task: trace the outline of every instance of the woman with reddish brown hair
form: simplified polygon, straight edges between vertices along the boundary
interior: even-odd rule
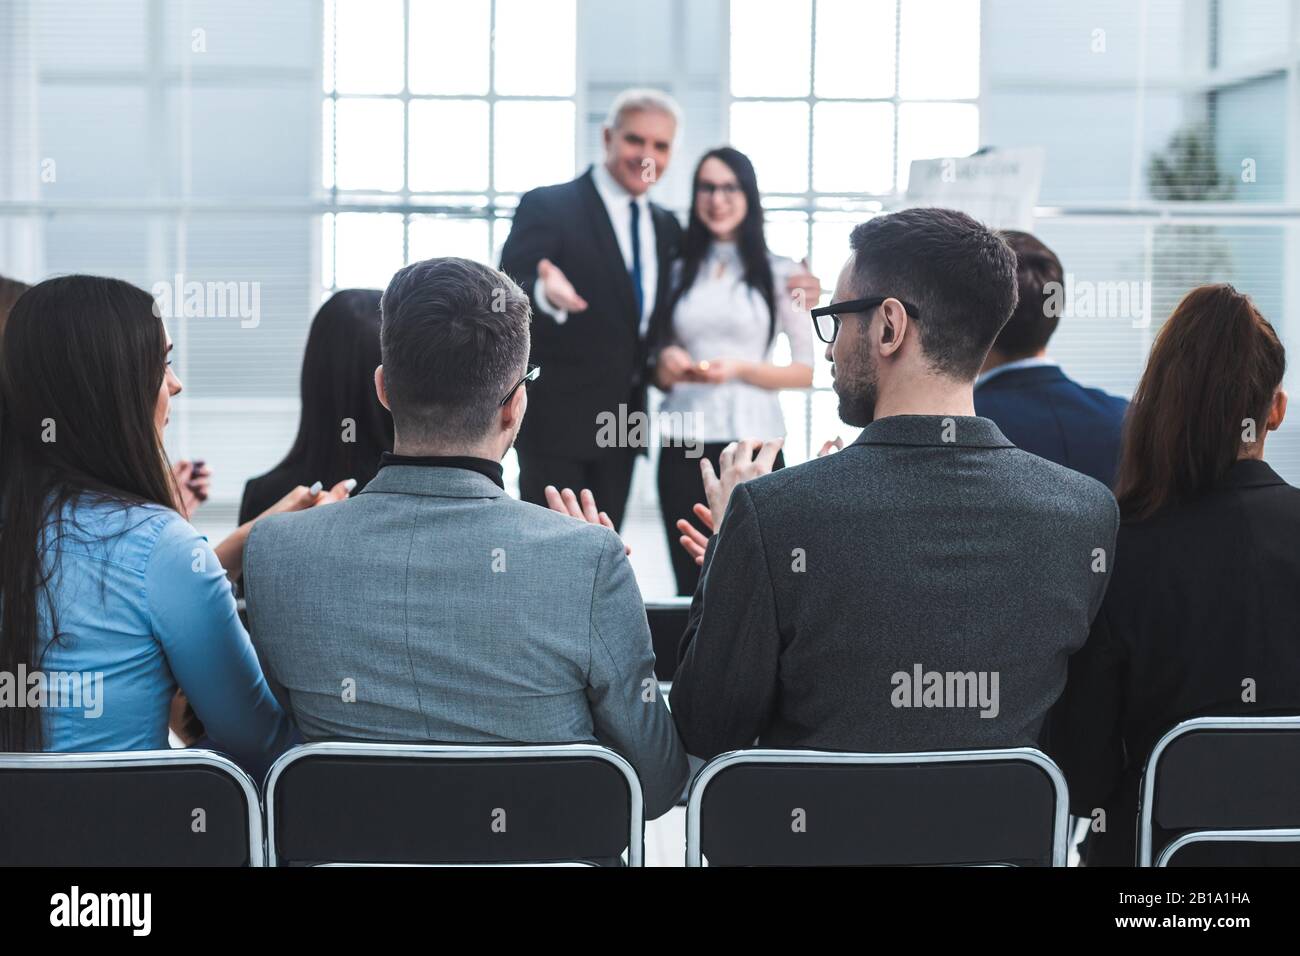
[[[1241,460],[1262,461],[1266,432],[1278,429],[1286,413],[1287,395],[1281,388],[1286,353],[1271,325],[1255,308],[1249,299],[1227,284],[1199,287],[1184,298],[1160,333],[1129,411],[1115,493],[1124,518],[1147,519],[1166,507],[1193,500],[1220,485]]]
[[[1159,332],[1127,416],[1116,490],[1123,520],[1110,563],[1108,592],[1085,647],[1071,658],[1066,690],[1054,710],[1048,746],[1067,775],[1073,814],[1093,819],[1105,810],[1106,831],[1090,833],[1083,855],[1087,865],[1134,865],[1138,784],[1147,758],[1158,739],[1174,724],[1189,717],[1226,714],[1300,713],[1300,490],[1284,482],[1263,459],[1266,438],[1286,417],[1285,350],[1272,326],[1245,295],[1227,285],[1210,285],[1189,292]],[[1267,862],[1254,854],[1232,862]]]

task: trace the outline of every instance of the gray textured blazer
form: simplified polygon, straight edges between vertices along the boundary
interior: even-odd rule
[[[1104,595],[1118,526],[1118,506],[1101,483],[1014,447],[988,418],[897,416],[877,420],[843,451],[741,484],[733,493],[721,531],[710,543],[672,691],[673,715],[689,753],[702,757],[752,745],[862,751],[940,750],[1036,745],[1045,714],[1064,689],[1068,656],[1082,646]]]
[[[462,743],[600,742],[629,759],[640,777],[649,818],[667,811],[679,796],[688,773],[685,754],[653,678],[654,655],[643,602],[619,538],[612,532],[511,498],[487,477],[464,468],[388,464],[354,499],[257,522],[247,544],[244,567],[250,631],[268,677],[282,691],[305,738]]]

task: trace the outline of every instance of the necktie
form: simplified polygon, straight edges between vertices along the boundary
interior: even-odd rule
[[[638,329],[641,323],[643,306],[642,270],[639,224],[640,207],[635,200],[630,200],[630,227],[632,251],[632,266],[630,272],[633,287],[636,306],[636,317]]]

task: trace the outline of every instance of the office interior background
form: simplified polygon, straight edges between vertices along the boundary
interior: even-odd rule
[[[214,541],[234,525],[243,483],[281,459],[297,428],[299,363],[312,313],[335,288],[382,287],[403,263],[455,253],[496,264],[521,192],[569,178],[599,157],[601,125],[613,96],[628,86],[653,86],[673,94],[686,112],[672,164],[651,195],[685,219],[693,163],[709,147],[730,142],[754,158],[776,253],[809,260],[829,296],[854,224],[904,201],[912,160],[967,156],[981,148],[1042,147],[1046,159],[1034,225],[1077,283],[1136,283],[1151,295],[1150,317],[1065,315],[1049,351],[1079,381],[1129,396],[1160,324],[1184,292],[1201,282],[1228,281],[1252,296],[1295,355],[1300,346],[1300,0],[546,0],[0,0],[0,273],[32,282],[62,272],[116,275],[147,289],[179,282],[235,283],[257,302],[258,314],[170,318],[175,366],[186,387],[174,405],[167,440],[171,456],[204,459],[213,471],[212,496],[195,521]],[[650,466],[639,464],[626,526],[638,579],[647,598],[673,592]],[[789,462],[805,460],[829,437],[854,437],[838,420],[827,361],[818,356],[813,389],[784,393]],[[1300,484],[1300,426],[1288,422],[1268,444],[1268,460],[1287,481]]]

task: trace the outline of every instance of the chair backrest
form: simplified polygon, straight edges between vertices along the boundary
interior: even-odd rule
[[[719,756],[706,765],[692,783],[687,810],[687,865],[960,865],[1066,865],[1068,802],[1064,778],[1054,763],[1038,750],[1018,748],[1002,750],[874,754],[768,750],[737,751]]]
[[[1300,717],[1205,717],[1183,721],[1163,736],[1153,749],[1143,773],[1138,827],[1138,865],[1298,865],[1300,857],[1300,755]]]
[[[264,866],[262,818],[256,785],[246,773],[226,757],[201,749],[67,754],[0,754],[0,866]]]
[[[320,742],[293,748],[273,764],[266,782],[268,865],[371,864],[515,864],[596,860],[614,864],[626,850],[628,866],[643,865],[643,811],[641,786],[631,765],[613,750],[590,744],[503,747],[386,743]]]
[[[655,673],[658,680],[662,682],[672,681],[677,665],[678,648],[689,618],[691,597],[673,597],[646,601],[646,611],[656,658]]]

